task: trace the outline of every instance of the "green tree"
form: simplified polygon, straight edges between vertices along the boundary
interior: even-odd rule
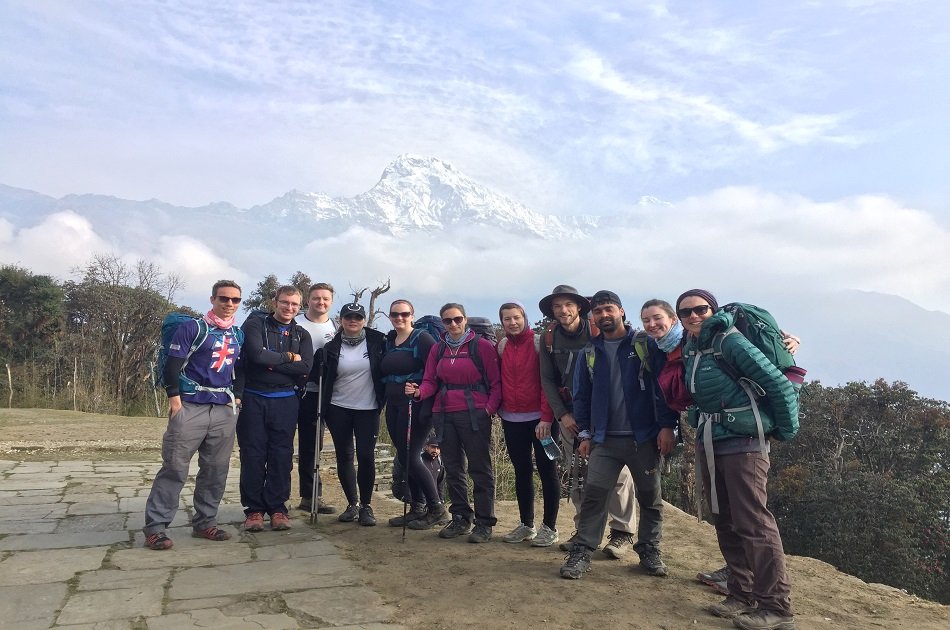
[[[261,281],[257,285],[243,302],[244,311],[249,311],[258,309],[270,312],[274,312],[274,300],[278,288],[282,285],[275,274],[269,274]],[[296,271],[286,284],[297,287],[303,296],[302,304],[305,305],[309,287],[312,283],[310,277],[302,271]]]
[[[35,275],[30,271],[16,266],[6,265],[0,268],[0,357],[5,361],[19,362],[32,357],[44,357],[51,352],[54,338],[62,332],[64,320],[63,289],[48,275]]]

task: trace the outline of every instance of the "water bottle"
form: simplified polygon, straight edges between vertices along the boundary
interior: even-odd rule
[[[540,440],[540,441],[548,458],[553,461],[559,459],[561,455],[561,451],[559,446],[552,436],[548,436]]]

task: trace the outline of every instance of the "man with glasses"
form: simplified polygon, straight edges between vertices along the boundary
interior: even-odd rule
[[[314,358],[309,377],[305,387],[301,392],[297,425],[298,445],[298,471],[300,502],[297,509],[310,513],[313,493],[315,449],[319,430],[319,447],[322,451],[324,438],[324,427],[316,425],[319,394],[318,387],[319,377],[325,366],[321,349],[336,335],[337,325],[329,315],[335,293],[331,284],[321,282],[312,285],[308,291],[307,310],[297,316],[295,321],[309,332],[314,350]],[[322,481],[318,481],[318,503],[317,512],[321,514],[334,514],[336,509],[322,500]]]
[[[169,402],[169,419],[162,445],[163,464],[154,480],[145,508],[145,546],[153,550],[168,550],[174,545],[165,530],[175,518],[182,489],[187,478],[191,459],[199,452],[199,468],[193,498],[194,515],[192,519],[193,536],[214,541],[229,540],[231,534],[217,527],[218,508],[224,492],[235,435],[236,412],[240,405],[239,384],[234,388],[235,369],[239,366],[241,331],[234,327],[234,315],[241,303],[241,287],[233,281],[221,280],[214,284],[210,300],[213,308],[202,318],[186,320],[176,328],[170,342],[163,377]]]
[[[241,460],[240,491],[241,501],[245,508],[245,531],[254,532],[264,530],[264,514],[270,515],[271,530],[285,530],[291,528],[286,503],[290,496],[291,473],[293,465],[294,441],[298,415],[297,385],[303,385],[310,372],[313,361],[313,346],[309,332],[293,320],[301,305],[301,292],[295,286],[282,286],[276,291],[274,312],[267,315],[251,315],[243,325],[245,340],[242,355],[246,376],[243,393],[243,407],[237,422],[237,436]]]
[[[633,548],[640,556],[640,566],[649,576],[667,576],[667,569],[661,558],[659,545],[662,535],[662,509],[660,455],[669,453],[675,444],[674,430],[679,416],[667,406],[656,384],[654,365],[644,371],[641,382],[641,360],[633,344],[635,331],[624,323],[624,311],[619,298],[614,292],[601,290],[590,299],[592,317],[600,332],[578,358],[573,387],[574,411],[580,443],[577,454],[589,459],[577,534],[567,560],[560,570],[561,578],[577,579],[590,568],[591,554],[600,541],[607,517],[606,505],[621,470],[626,466],[633,476],[640,513],[637,541]],[[648,339],[648,356],[660,356],[654,340]]]

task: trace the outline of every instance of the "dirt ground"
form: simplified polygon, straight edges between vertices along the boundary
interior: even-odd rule
[[[321,516],[318,526],[344,553],[364,569],[369,585],[398,610],[396,621],[412,628],[660,628],[732,628],[732,623],[706,615],[701,608],[720,599],[718,595],[694,579],[698,570],[718,568],[722,563],[712,527],[672,507],[666,505],[663,550],[671,575],[665,579],[646,576],[638,571],[633,551],[621,560],[612,560],[596,552],[592,570],[579,581],[562,580],[557,573],[565,555],[554,547],[543,549],[502,543],[501,535],[519,523],[514,502],[499,502],[496,539],[485,545],[468,544],[464,539],[440,540],[434,530],[423,532],[409,530],[403,543],[400,529],[386,527],[386,518],[401,514],[402,506],[381,491],[373,503],[381,526],[370,528],[341,523],[333,516]],[[0,411],[0,459],[28,460],[65,459],[158,459],[164,419],[126,418],[60,411],[4,409]],[[789,563],[798,628],[914,628],[924,630],[950,629],[950,607],[922,600],[887,586],[867,584],[815,559],[789,556]],[[325,498],[339,506],[343,503],[338,483],[328,475]],[[558,527],[564,537],[572,532],[571,508],[563,503]],[[304,514],[295,513],[297,527],[308,527]]]

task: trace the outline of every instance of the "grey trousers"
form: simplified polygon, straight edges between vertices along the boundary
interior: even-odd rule
[[[632,477],[628,469],[624,466],[619,473],[613,492],[609,494],[607,506],[608,522],[609,529],[634,534],[637,530],[637,519],[635,485]],[[570,501],[575,508],[574,523],[575,532],[580,529],[580,511],[583,498],[583,488],[578,488],[571,492]]]
[[[478,430],[473,430],[471,414],[467,411],[446,413],[444,417],[443,438],[441,445],[441,455],[445,469],[445,477],[451,502],[450,513],[467,521],[491,527],[495,525],[497,520],[494,512],[495,482],[491,458],[491,436],[492,420],[485,412],[478,415]],[[474,507],[469,503],[468,490],[468,476],[472,478]]]
[[[593,550],[601,543],[607,519],[607,505],[610,495],[615,492],[617,480],[623,468],[629,469],[634,481],[640,513],[635,549],[639,554],[649,547],[658,547],[662,536],[662,498],[659,454],[655,439],[638,444],[632,437],[608,437],[602,443],[592,444],[575,542]]]
[[[173,521],[178,509],[180,494],[187,479],[190,461],[197,451],[199,468],[193,500],[194,512],[191,526],[198,531],[217,525],[217,513],[225,488],[234,441],[237,416],[230,406],[183,402],[181,410],[170,418],[162,442],[162,466],[155,478],[146,504],[144,533],[149,535],[162,531]]]

